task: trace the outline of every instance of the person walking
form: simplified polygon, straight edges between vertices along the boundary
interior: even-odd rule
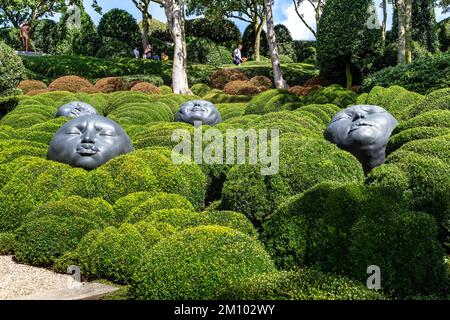
[[[233,52],[233,62],[234,64],[239,66],[243,61],[242,59],[242,55],[241,51],[243,47],[242,47],[241,43]]]

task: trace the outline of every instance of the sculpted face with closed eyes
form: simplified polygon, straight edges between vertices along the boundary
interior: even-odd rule
[[[328,125],[325,131],[324,135],[326,139],[336,144],[340,148],[350,152],[362,163],[364,171],[367,174],[375,167],[383,163],[385,159],[385,149],[393,130],[398,123],[394,117],[384,109],[378,106],[370,105],[356,105],[347,108],[337,113]]]
[[[217,109],[211,102],[203,100],[193,100],[185,103],[181,106],[179,110],[175,116],[175,121],[179,122],[183,122],[193,124],[198,121],[205,125],[209,125],[211,126],[216,124],[222,122],[221,114]]]
[[[68,122],[57,131],[50,144],[48,152],[48,159],[64,163],[89,170],[96,168],[117,156],[131,152],[133,148],[131,141],[123,129],[115,122],[105,117],[94,115],[86,115],[74,119]]]
[[[98,114],[96,109],[91,105],[81,101],[73,101],[64,105],[59,108],[56,114],[56,117],[79,117],[85,115],[94,115]]]

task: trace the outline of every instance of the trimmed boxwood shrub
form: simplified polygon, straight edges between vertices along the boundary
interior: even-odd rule
[[[380,267],[382,274],[382,285],[384,291],[400,297],[404,297],[417,293],[428,294],[438,292],[442,287],[447,275],[444,266],[443,259],[444,251],[436,238],[438,231],[434,218],[428,214],[417,212],[400,212],[396,213],[379,210],[370,210],[352,227],[349,252],[352,276],[362,281],[367,280],[366,268],[370,265],[376,265]]]
[[[66,91],[75,93],[79,91],[81,89],[87,87],[91,87],[92,85],[87,79],[77,76],[65,76],[59,78],[55,80],[50,84],[48,88],[53,91]]]
[[[118,91],[124,90],[125,88],[125,84],[123,80],[117,77],[108,77],[98,80],[95,84],[95,88],[104,93],[108,93]]]
[[[131,88],[131,91],[136,91],[145,93],[150,94],[159,94],[160,92],[159,88],[154,85],[155,84],[145,82],[141,82],[136,84]]]
[[[159,87],[160,94],[164,95],[169,94],[173,94],[173,90],[170,86],[164,85],[163,85]]]
[[[122,125],[144,125],[153,122],[165,121],[169,122],[173,121],[174,116],[170,108],[166,104],[159,102],[148,102],[146,103],[132,103],[124,104],[119,107],[110,113],[108,116],[110,118]]]
[[[24,79],[25,75],[25,69],[20,57],[16,54],[14,50],[7,45],[2,41],[0,41],[0,61],[2,62],[0,65],[0,74],[2,75],[0,81],[0,97],[9,95],[13,93],[20,81]]]
[[[450,134],[450,127],[446,128],[436,127],[417,127],[413,128],[404,130],[397,134],[391,137],[388,144],[386,148],[386,154],[390,154],[409,142],[418,140],[427,139],[443,136]]]
[[[167,147],[172,148],[179,143],[177,142],[173,142],[171,138],[174,131],[178,129],[187,130],[191,133],[191,137],[193,136],[194,128],[192,125],[184,123],[176,122],[166,122],[164,123],[150,123],[133,137],[133,141],[135,149],[141,149],[149,147]]]
[[[15,234],[13,233],[0,233],[0,255],[6,255],[11,254],[14,252],[15,248]]]
[[[125,222],[134,223],[143,220],[148,217],[152,215],[156,211],[166,209],[181,209],[191,211],[195,210],[190,202],[184,197],[176,194],[159,193],[155,193],[140,204],[136,206],[129,211]]]
[[[251,100],[253,96],[251,95],[233,95],[227,94],[220,90],[214,89],[213,89],[201,98],[216,104],[223,103],[240,103],[247,102]]]
[[[228,82],[235,81],[235,80],[248,81],[249,79],[242,71],[235,69],[220,69],[211,75],[210,80],[211,85],[213,88],[220,89],[222,90]]]
[[[334,145],[322,140],[291,135],[286,135],[280,138],[279,173],[272,176],[262,176],[259,167],[246,165],[236,165],[228,173],[222,192],[222,208],[244,213],[252,222],[258,225],[274,212],[277,206],[288,196],[303,192],[319,183],[327,181],[342,182],[362,182],[364,177],[360,163],[350,154],[339,149]]]
[[[173,235],[178,231],[174,227],[169,224],[161,222],[152,222],[144,220],[134,224],[133,226],[136,227],[139,232],[143,238],[145,242],[146,248],[150,248],[158,242],[164,238]]]
[[[315,269],[306,268],[292,271],[279,271],[261,274],[256,275],[239,283],[232,285],[221,297],[221,299],[230,300],[374,300],[385,299],[382,294],[369,290],[361,283],[349,279],[345,277],[327,274]]]
[[[9,139],[7,140],[0,140],[0,164],[7,163],[17,158],[24,156],[33,156],[40,157],[44,158],[46,156],[48,147],[41,143],[23,140]],[[14,136],[17,132],[11,132]]]
[[[47,89],[47,85],[44,82],[36,80],[24,80],[19,83],[18,88],[22,90],[24,94],[26,94],[31,91],[34,90],[38,90]]]
[[[75,251],[75,256],[83,273],[93,278],[103,278],[117,283],[124,284],[128,283],[138,268],[141,262],[146,255],[147,249],[144,239],[138,229],[134,226],[130,224],[122,224],[119,228],[108,227],[103,230],[95,230],[86,235],[80,242]]]
[[[91,230],[97,229],[99,225],[93,221],[76,216],[68,217],[52,216],[45,216],[25,222],[20,228],[15,231],[16,239],[15,254],[17,261],[38,266],[51,266],[58,257],[75,248],[83,236]]]
[[[120,198],[114,203],[113,207],[116,217],[116,224],[119,223],[125,222],[130,213],[133,209],[141,204],[151,197],[156,193],[154,192],[148,192],[142,191],[144,192],[139,192],[131,193],[125,196]]]
[[[318,117],[320,123],[327,125],[331,120],[334,115],[341,110],[339,107],[333,104],[312,104],[310,105],[302,106],[294,111],[295,112],[301,112],[301,113],[305,112],[309,113],[315,117],[317,119]]]
[[[223,89],[224,93],[232,95],[253,95],[257,94],[261,92],[261,89],[260,89],[254,85],[251,84],[247,81],[237,80],[236,80],[228,82]]]
[[[253,98],[247,105],[245,110],[245,114],[263,114],[271,112],[278,111],[282,110],[283,105],[294,102],[300,102],[300,99],[296,95],[292,93],[287,90],[279,89],[273,89],[262,93]]]
[[[216,106],[219,111],[220,111],[221,115],[223,121],[230,119],[234,117],[243,116],[245,111],[245,104],[243,103],[224,103],[222,104],[217,104]]]
[[[26,219],[32,220],[41,217],[46,216],[75,217],[80,217],[94,222],[100,226],[105,226],[109,224],[113,224],[116,220],[115,214],[111,205],[101,198],[88,199],[77,196],[69,196],[69,197],[59,200],[50,201],[43,204],[39,205],[28,214]]]
[[[450,110],[450,88],[445,88],[438,90],[434,91],[428,95],[422,100],[413,105],[409,113],[410,118],[426,112],[434,110]]]
[[[190,228],[160,241],[150,250],[150,254],[146,256],[143,265],[134,276],[131,283],[130,292],[131,296],[136,299],[213,299],[219,297],[226,287],[232,283],[241,281],[250,276],[261,273],[274,271],[274,265],[260,243],[244,234],[226,227],[212,226],[199,226],[201,227]]]
[[[160,223],[168,224],[175,228],[175,230],[180,231],[185,229],[202,225],[217,225],[231,228],[246,234],[251,237],[256,239],[258,235],[250,220],[246,218],[243,214],[231,211],[220,211],[210,210],[202,212],[195,212],[191,209],[187,208],[174,208],[170,209],[164,209],[155,211],[143,221],[159,224]]]
[[[191,91],[196,95],[200,97],[202,97],[206,95],[211,89],[207,84],[199,83],[197,84],[196,84],[191,87]]]
[[[273,85],[272,81],[270,78],[263,76],[254,76],[256,77],[252,77],[249,81],[249,85],[250,84],[257,87],[262,91],[265,91],[271,89]]]
[[[330,86],[319,89],[311,92],[306,96],[302,97],[301,100],[304,105],[311,104],[334,104],[340,107],[340,108],[344,108],[355,103],[357,95],[351,91],[344,88],[335,84]]]

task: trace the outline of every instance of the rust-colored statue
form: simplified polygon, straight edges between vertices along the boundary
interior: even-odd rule
[[[26,53],[27,52],[30,50],[31,32],[31,26],[29,22],[25,22],[20,25],[20,39],[22,43],[23,49]]]

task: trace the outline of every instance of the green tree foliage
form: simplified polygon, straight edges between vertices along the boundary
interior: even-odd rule
[[[33,37],[32,37],[34,48],[37,51],[45,53],[50,54],[54,52],[56,48],[58,40],[58,25],[55,21],[48,19],[43,19],[37,21],[34,26],[33,31]]]
[[[279,52],[280,55],[284,55],[289,57],[294,61],[298,60],[297,59],[296,53],[293,44],[293,39],[291,34],[289,30],[286,26],[282,24],[277,24],[279,25],[275,25],[275,29],[277,44]]]
[[[112,40],[115,40],[123,42],[129,45],[130,51],[136,46],[140,46],[141,39],[139,27],[136,21],[131,14],[123,10],[117,9],[112,9],[103,16],[99,23],[97,31],[98,33],[100,43],[103,45]]]
[[[450,18],[447,18],[439,23],[438,31],[438,35],[440,44],[440,50],[443,52],[449,51],[448,50],[450,46]]]
[[[213,20],[208,19],[204,18],[197,18],[199,19],[187,20],[185,25],[187,37],[192,36],[199,38],[207,38],[218,44],[222,44],[228,46],[235,46],[241,40],[241,36],[240,31],[236,24],[230,20],[225,19]]]
[[[353,83],[353,73],[356,71],[360,73],[365,73],[371,70],[372,60],[380,54],[381,42],[381,29],[372,29],[368,28],[367,21],[369,21],[368,7],[375,4],[372,0],[331,0],[326,2],[324,9],[318,28],[317,53],[318,62],[322,75],[338,83],[343,83],[346,77],[347,88],[351,87]]]
[[[247,57],[251,58],[250,57],[254,56],[255,36],[254,29],[252,25],[249,25],[245,30],[242,37],[242,41],[243,48],[242,52],[243,56]],[[261,33],[260,54],[263,56],[268,56],[269,52],[269,48],[267,40],[266,32],[262,29]]]
[[[417,41],[423,46],[432,52],[436,52],[439,46],[437,36],[437,28],[435,12],[435,0],[413,0],[412,3],[413,7],[412,16],[412,23],[413,27],[412,32],[413,40]]]

